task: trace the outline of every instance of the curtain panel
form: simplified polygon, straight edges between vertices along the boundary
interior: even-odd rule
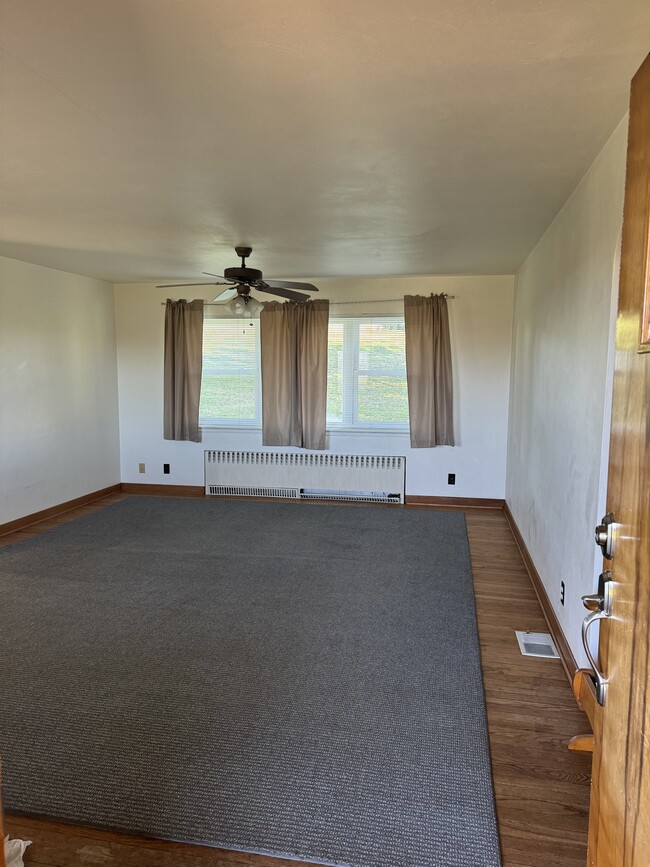
[[[199,426],[199,407],[201,387],[204,302],[200,299],[189,302],[184,300],[174,301],[167,299],[165,314],[164,353],[164,439],[199,442],[201,438]]]
[[[329,303],[326,299],[304,302],[266,302],[260,316],[263,445],[295,446],[311,449],[325,449],[326,443],[327,350],[329,311]]]
[[[406,364],[411,448],[427,448],[439,445],[454,445],[453,416],[453,392],[451,354],[447,301],[444,295],[404,296]]]

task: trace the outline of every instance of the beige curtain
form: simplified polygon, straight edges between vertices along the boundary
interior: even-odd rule
[[[174,301],[168,299],[166,303],[164,346],[164,438],[168,440],[181,440],[200,441],[199,412],[202,366],[202,345],[204,305],[202,299],[189,302],[184,300]]]
[[[406,362],[411,446],[415,448],[425,448],[441,445],[454,445],[453,418],[453,395],[451,353],[447,303],[445,295],[432,295],[428,297],[416,296],[404,296]]]
[[[260,318],[263,438],[264,445],[290,445],[313,449],[324,449],[326,445],[327,343],[328,335],[329,303],[326,299],[306,302],[266,302]]]

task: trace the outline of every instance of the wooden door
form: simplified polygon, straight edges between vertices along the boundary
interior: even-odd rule
[[[619,300],[616,330],[616,348],[607,509],[614,514],[615,556],[603,565],[612,571],[613,587],[612,616],[601,623],[600,665],[608,680],[606,703],[599,713],[595,727],[594,767],[591,800],[588,864],[592,867],[648,867],[650,861],[650,412],[650,159],[650,54],[632,81]]]

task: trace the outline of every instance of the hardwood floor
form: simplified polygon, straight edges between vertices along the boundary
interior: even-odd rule
[[[548,630],[522,560],[504,516],[499,510],[466,513],[474,579],[496,803],[504,867],[585,867],[591,759],[586,755],[568,753],[566,746],[572,735],[590,730],[586,717],[576,704],[560,661],[520,656],[513,629]]]
[[[560,661],[521,657],[513,630],[547,631],[541,610],[502,510],[466,509],[466,514],[472,562],[485,687],[497,814],[504,867],[585,867],[590,775],[590,756],[568,752],[567,743],[574,734],[589,731],[587,720],[576,705]],[[224,867],[299,867],[299,862],[176,843],[152,840],[52,822],[7,816],[5,833],[35,841],[28,849],[24,864],[42,867],[72,867],[92,865],[111,867]],[[0,545],[30,536],[121,499],[125,494],[116,494],[1,538]]]

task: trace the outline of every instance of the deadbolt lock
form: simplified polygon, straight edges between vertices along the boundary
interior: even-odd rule
[[[609,512],[602,518],[602,522],[595,528],[595,540],[597,545],[601,548],[603,555],[606,559],[610,559],[614,556],[615,542],[615,519],[613,514]]]

